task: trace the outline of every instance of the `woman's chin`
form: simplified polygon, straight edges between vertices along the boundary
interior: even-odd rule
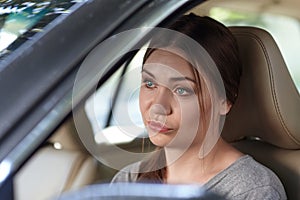
[[[164,135],[159,134],[155,134],[157,135],[151,136],[149,137],[151,142],[156,146],[159,147],[164,147],[168,145],[172,140],[173,139]]]

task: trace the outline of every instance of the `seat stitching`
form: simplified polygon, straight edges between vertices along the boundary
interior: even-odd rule
[[[290,131],[284,121],[280,110],[278,102],[274,85],[274,81],[273,72],[271,68],[270,59],[265,46],[262,41],[259,37],[252,33],[246,32],[242,32],[238,33],[235,33],[235,35],[248,35],[250,36],[258,42],[262,48],[265,56],[266,56],[267,59],[268,69],[270,76],[271,89],[274,102],[275,105],[275,109],[277,113],[282,126],[284,128],[285,132],[296,144],[300,145],[300,141],[292,135]]]

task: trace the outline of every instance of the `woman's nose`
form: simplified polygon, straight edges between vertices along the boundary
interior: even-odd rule
[[[151,111],[153,114],[162,115],[168,115],[172,112],[172,108],[171,104],[172,100],[172,93],[169,89],[165,87],[161,87],[153,97],[154,98],[153,103],[153,104],[151,107]]]

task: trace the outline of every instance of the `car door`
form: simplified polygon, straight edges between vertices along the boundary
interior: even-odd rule
[[[8,199],[12,197],[11,190],[11,178],[17,171],[58,126],[71,112],[72,108],[76,109],[91,93],[94,86],[103,84],[120,66],[120,64],[127,60],[129,56],[116,57],[120,51],[136,44],[146,33],[140,31],[139,36],[129,44],[122,43],[110,49],[106,49],[105,54],[100,57],[119,60],[117,63],[102,63],[109,69],[101,79],[96,81],[86,76],[78,77],[77,73],[86,55],[104,39],[128,29],[146,26],[155,26],[162,23],[168,23],[174,17],[183,13],[191,7],[202,1],[139,1],[129,2],[110,1],[81,1],[69,8],[70,12],[59,16],[46,26],[42,32],[33,36],[1,61],[0,86],[1,95],[5,98],[0,99],[1,108],[0,117],[1,122],[0,129],[0,166],[1,176],[0,180],[1,196],[5,195]],[[75,80],[81,85],[86,86],[78,93],[74,94],[73,88]]]

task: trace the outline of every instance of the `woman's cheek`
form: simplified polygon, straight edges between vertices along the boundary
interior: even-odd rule
[[[193,98],[189,101],[182,102],[180,107],[181,111],[180,126],[178,133],[183,135],[184,136],[179,138],[183,139],[185,141],[186,145],[191,144],[194,139],[197,135],[199,131],[200,121],[200,110],[198,100],[198,98]]]
[[[186,99],[182,100],[179,99],[178,102],[177,100],[180,109],[180,113],[181,117],[180,117],[182,125],[183,126],[187,126],[188,128],[191,124],[195,124],[195,122],[199,121],[200,117],[200,110],[198,98],[197,96],[192,96]]]
[[[140,91],[139,99],[139,103],[140,111],[142,115],[142,117],[145,123],[145,117],[147,114],[147,106],[148,108],[151,100],[149,94],[148,96],[146,91],[145,93],[145,90],[141,88]]]

